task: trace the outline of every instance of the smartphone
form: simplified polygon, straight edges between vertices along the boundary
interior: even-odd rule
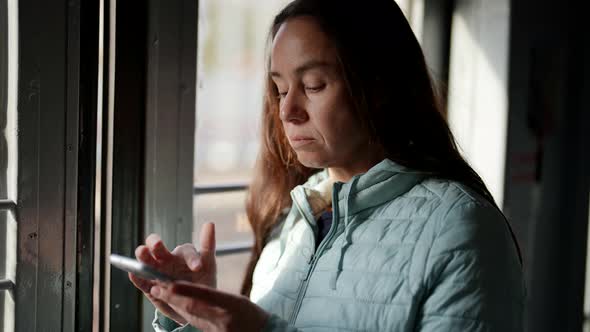
[[[167,282],[175,281],[176,278],[167,275],[163,273],[158,271],[151,267],[135,259],[123,256],[116,254],[110,254],[110,264],[120,269],[131,273],[141,278],[151,280],[159,280]]]

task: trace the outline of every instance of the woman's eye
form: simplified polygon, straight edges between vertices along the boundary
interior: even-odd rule
[[[306,91],[314,93],[314,92],[318,92],[322,90],[325,86],[325,84],[321,84],[323,85],[310,86],[306,86],[305,89]]]
[[[280,99],[284,99],[286,97],[287,93],[288,92],[278,92],[277,94],[277,98]]]

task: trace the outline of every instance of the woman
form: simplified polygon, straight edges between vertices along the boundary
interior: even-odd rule
[[[513,233],[481,179],[461,157],[441,113],[442,108],[431,82],[421,49],[403,15],[393,0],[374,0],[363,3],[333,0],[295,0],[276,17],[270,33],[271,46],[263,121],[263,142],[246,208],[256,240],[242,293],[250,299],[215,290],[214,225],[204,225],[199,256],[189,243],[169,252],[155,234],[136,250],[137,258],[159,269],[191,281],[171,284],[152,283],[130,275],[131,279],[159,309],[154,324],[155,330],[270,331],[330,330],[413,331],[521,331],[524,296],[521,263]]]

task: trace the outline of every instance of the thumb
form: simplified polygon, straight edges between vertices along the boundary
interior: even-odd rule
[[[216,244],[215,237],[215,225],[209,222],[202,225],[200,235],[200,249],[199,251],[202,258],[206,264],[209,264],[215,261],[215,257]]]

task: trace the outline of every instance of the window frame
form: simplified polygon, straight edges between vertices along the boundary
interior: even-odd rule
[[[79,317],[80,288],[88,282],[84,278],[87,274],[79,256],[88,246],[87,240],[93,229],[93,220],[81,219],[90,214],[92,203],[80,201],[89,198],[80,192],[90,192],[80,186],[87,183],[80,179],[80,157],[87,155],[84,151],[92,150],[93,139],[87,139],[84,129],[92,126],[96,103],[89,97],[97,77],[83,68],[91,68],[98,62],[96,57],[82,58],[82,43],[96,41],[98,27],[87,25],[82,20],[98,13],[98,1],[32,0],[20,0],[18,4],[18,78],[17,91],[18,161],[16,185],[18,196],[12,201],[4,201],[1,207],[12,211],[17,227],[16,282],[5,282],[2,288],[12,288],[15,301],[15,331],[57,330],[68,331],[85,328]]]

